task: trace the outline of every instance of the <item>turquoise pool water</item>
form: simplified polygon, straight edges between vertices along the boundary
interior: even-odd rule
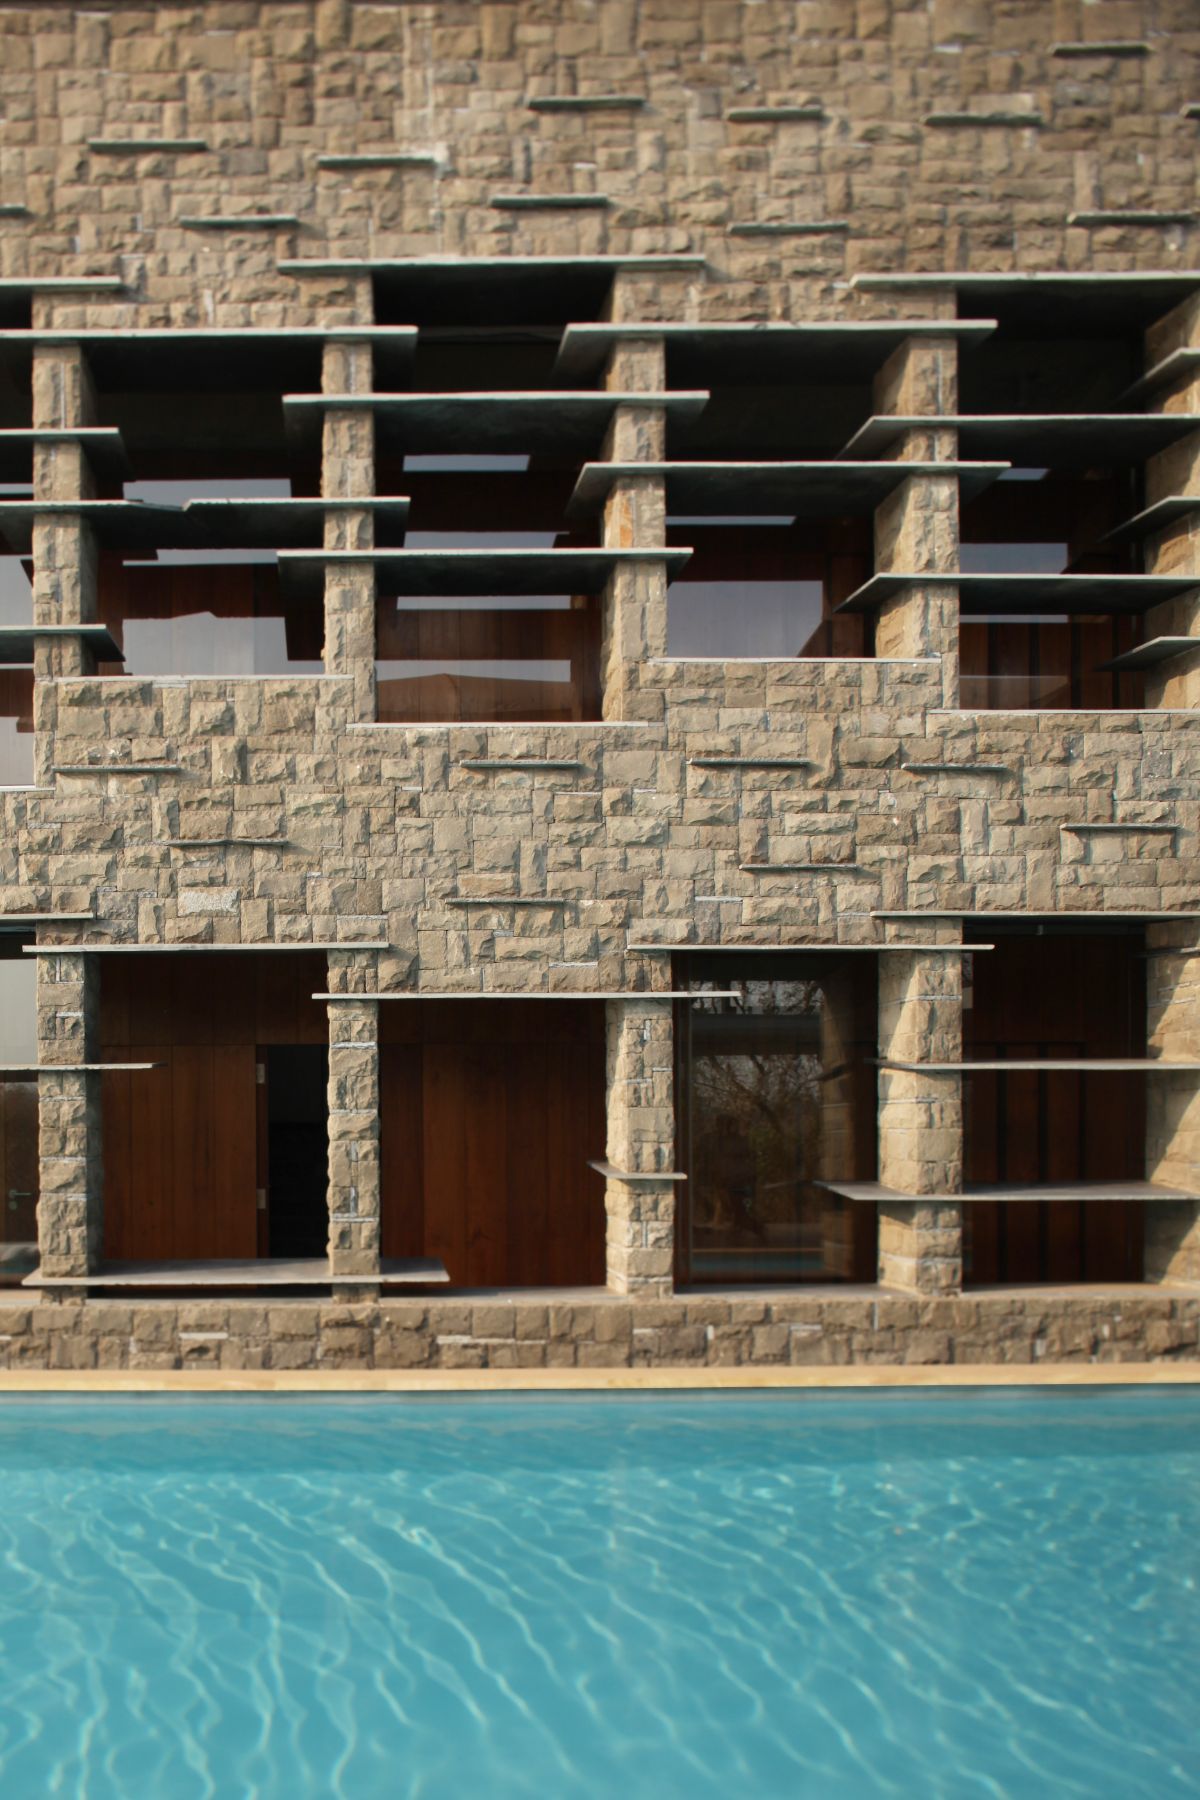
[[[1200,1392],[1132,1391],[859,1396],[824,1394],[509,1400],[5,1402],[0,1406],[0,1794],[35,1797],[319,1797],[674,1796],[1168,1796],[1200,1794]]]

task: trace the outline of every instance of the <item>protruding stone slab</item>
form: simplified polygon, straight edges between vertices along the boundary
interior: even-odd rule
[[[210,147],[207,140],[199,138],[94,138],[87,140],[87,147],[94,154],[106,156],[136,156],[150,154],[183,155],[207,152]]]
[[[825,108],[818,102],[806,102],[799,104],[760,105],[732,107],[726,110],[725,118],[728,123],[741,124],[758,124],[800,122],[819,122],[826,118]]]
[[[489,205],[495,210],[514,212],[532,212],[604,210],[611,204],[609,197],[601,193],[573,193],[542,194],[498,193],[490,198]]]
[[[525,97],[524,104],[529,110],[542,113],[603,112],[634,111],[643,109],[647,103],[644,96],[631,93],[606,93],[593,95],[533,95]]]

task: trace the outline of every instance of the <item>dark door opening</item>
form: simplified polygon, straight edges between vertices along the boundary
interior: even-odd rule
[[[328,1241],[327,1180],[328,1143],[327,1094],[328,1051],[324,1045],[286,1045],[261,1049],[258,1057],[265,1070],[266,1102],[266,1168],[267,1254],[275,1258],[309,1258],[326,1256]]]

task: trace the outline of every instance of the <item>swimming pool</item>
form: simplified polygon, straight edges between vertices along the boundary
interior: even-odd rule
[[[1200,1793],[1200,1393],[1145,1389],[1056,1392],[339,1401],[10,1401],[0,1407],[0,1791],[7,1796],[289,1796],[621,1796],[1162,1796]]]

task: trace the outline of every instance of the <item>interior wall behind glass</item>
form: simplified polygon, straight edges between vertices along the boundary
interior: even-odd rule
[[[0,957],[0,1065],[36,1066],[37,1061],[36,998],[36,957]]]
[[[874,972],[859,965],[825,968],[810,977],[784,981],[746,980],[740,1000],[701,1001],[685,1010],[682,1082],[687,1190],[682,1203],[686,1218],[684,1279],[715,1281],[873,1280],[874,1273],[873,1215],[830,1192],[825,1183],[873,1178],[875,1157],[874,1085],[869,1060],[874,1045]]]
[[[720,658],[759,657],[785,659],[796,657],[821,621],[823,589],[818,581],[784,581],[728,580],[701,582],[683,580],[673,583],[668,590],[668,654],[673,657]]]

